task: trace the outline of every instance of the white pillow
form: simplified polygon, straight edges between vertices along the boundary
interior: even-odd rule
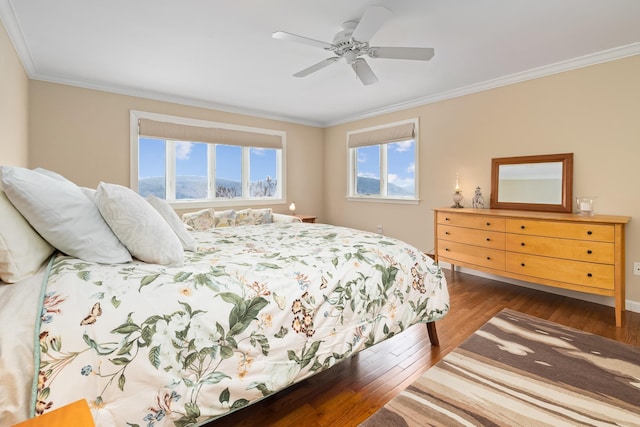
[[[302,223],[301,219],[297,217],[292,215],[276,213],[272,213],[272,222],[275,223]]]
[[[166,200],[157,197],[153,195],[149,195],[146,199],[151,205],[165,220],[177,236],[185,250],[191,251],[195,251],[196,247],[196,243],[192,236],[188,232],[184,224],[180,219],[180,218]]]
[[[94,203],[96,202],[94,200],[96,191],[97,190],[86,187],[80,187],[83,193],[88,199]]]
[[[39,234],[53,246],[66,254],[88,261],[103,263],[123,263],[131,261],[131,256],[105,222],[95,204],[86,197],[78,186],[65,179],[58,179],[29,169],[7,166],[2,166],[2,180],[7,197],[16,208]]]
[[[9,283],[14,283],[24,279],[36,273],[55,249],[37,233],[11,203],[0,187],[0,280]]]
[[[101,182],[96,191],[95,200],[102,215],[113,231],[121,241],[135,257],[145,262],[173,266],[182,266],[184,259],[184,253],[181,242],[162,216],[146,201],[138,194],[130,189],[119,185]]]
[[[54,179],[61,181],[69,181],[65,177],[61,175],[56,172],[46,169],[42,168],[34,168],[33,171],[46,175]]]

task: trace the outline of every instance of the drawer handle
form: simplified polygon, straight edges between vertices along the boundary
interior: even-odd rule
[[[592,273],[588,273],[587,275],[588,277],[592,277],[593,276]]]
[[[445,217],[445,221],[449,221],[450,219],[447,217]]]
[[[523,246],[524,248],[525,244],[524,242],[523,242],[521,242],[521,246]]]
[[[520,228],[523,230],[525,229],[525,226],[523,225],[522,224]]]
[[[525,263],[521,263],[521,266],[524,267],[525,267]]]
[[[491,260],[491,257],[489,256],[486,257],[487,260]]]
[[[591,231],[587,231],[588,236],[589,235],[592,235],[594,233]]]
[[[447,231],[446,230],[445,235],[449,235],[451,234]]]
[[[490,226],[491,224],[492,223],[488,222],[487,221],[486,226]]]
[[[451,250],[449,248],[445,248],[445,252],[446,250],[447,252]]]
[[[490,238],[486,238],[486,241],[489,242],[492,240]]]
[[[590,254],[588,255],[592,254],[592,250],[587,250],[587,254]]]

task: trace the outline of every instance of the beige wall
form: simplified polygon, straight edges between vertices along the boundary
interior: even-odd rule
[[[298,213],[319,215],[322,221],[323,199],[323,178],[323,129],[236,114],[193,107],[38,81],[31,81],[29,93],[30,142],[29,147],[29,167],[45,167],[57,172],[80,185],[95,188],[100,181],[110,182],[128,186],[130,182],[130,110],[135,110],[287,131],[287,198],[296,202]],[[288,212],[286,204],[273,206],[277,212]]]
[[[457,172],[468,207],[476,186],[481,186],[487,206],[489,200],[491,158],[513,156],[574,152],[574,195],[598,196],[596,209],[599,213],[634,217],[627,227],[626,264],[627,299],[637,302],[636,311],[640,311],[640,276],[632,276],[633,261],[640,261],[640,118],[640,55],[516,84],[325,129],[325,216],[328,222],[375,231],[378,224],[383,225],[385,234],[405,240],[426,251],[433,248],[433,207],[451,206]],[[420,205],[406,205],[356,202],[345,200],[347,164],[346,132],[375,125],[414,117],[419,117],[420,159]]]
[[[0,20],[0,165],[28,166],[28,89],[29,81],[27,76],[5,29]]]

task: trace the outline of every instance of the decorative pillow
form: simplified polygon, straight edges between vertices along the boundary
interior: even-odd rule
[[[218,228],[226,227],[235,226],[236,211],[232,209],[219,212],[216,211],[214,214],[215,218],[215,227]]]
[[[37,233],[11,203],[0,186],[0,229],[0,280],[9,283],[14,283],[24,279],[36,273],[55,249]]]
[[[96,205],[89,200],[78,186],[63,178],[59,179],[29,169],[7,166],[2,166],[2,182],[8,199],[39,234],[53,246],[66,254],[88,261],[103,263],[123,263],[131,261],[131,255],[114,234],[102,217]]]
[[[153,195],[149,195],[146,199],[149,203],[165,220],[172,229],[180,241],[184,249],[190,251],[195,251],[196,247],[196,243],[192,236],[188,232],[184,224],[176,213],[166,200],[157,197]]]
[[[255,225],[268,224],[273,223],[272,216],[272,208],[264,208],[262,209],[252,209],[251,213],[252,221],[251,223]]]
[[[253,219],[254,219],[251,214],[252,210],[252,209],[249,208],[241,210],[235,211],[235,224],[236,226],[247,225],[253,225]]]
[[[184,253],[181,242],[163,217],[147,202],[140,195],[128,188],[118,185],[101,182],[97,189],[95,199],[101,214],[119,239],[135,257],[145,262],[173,266],[182,266],[184,259]]]
[[[211,229],[215,227],[215,222],[214,209],[207,208],[199,211],[183,214],[182,219],[185,224],[189,227],[196,231],[206,231]]]

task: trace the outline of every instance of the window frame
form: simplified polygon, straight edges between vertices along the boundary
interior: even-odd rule
[[[200,199],[196,200],[166,200],[175,209],[186,209],[214,207],[251,206],[266,206],[286,203],[286,132],[277,130],[238,125],[142,111],[130,110],[130,188],[138,193],[139,187],[138,183],[139,173],[138,167],[139,157],[139,129],[138,124],[140,119],[146,119],[189,126],[209,127],[277,136],[281,138],[282,144],[280,155],[276,155],[276,177],[280,183],[279,194],[272,198],[257,198],[245,197]],[[167,184],[173,182],[173,189],[166,188],[167,194],[175,194],[175,139],[165,139]],[[257,147],[247,147],[239,146],[242,150],[242,186],[243,194],[249,194],[249,181],[245,182],[249,177],[249,167],[250,150]],[[208,186],[215,189],[215,163],[211,163],[214,157],[213,150],[214,144],[203,142],[212,145],[207,148],[209,165]]]
[[[419,122],[418,118],[414,118],[356,130],[347,132],[346,138],[347,160],[347,200],[352,201],[362,201],[388,203],[417,204],[420,202],[419,193]],[[349,139],[351,135],[368,132],[402,125],[412,123],[414,127],[414,178],[415,190],[413,196],[390,196],[387,194],[388,184],[388,146],[393,143],[405,141],[405,139],[377,144],[371,144],[368,146],[379,146],[380,152],[380,194],[364,195],[357,193],[357,149],[360,147],[349,147]]]

